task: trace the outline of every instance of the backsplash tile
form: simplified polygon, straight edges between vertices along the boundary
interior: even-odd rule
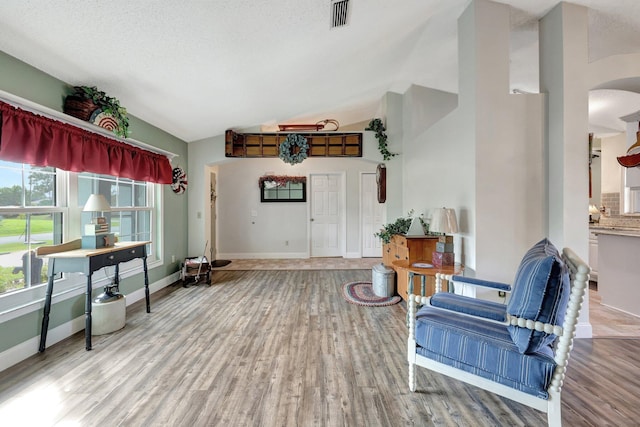
[[[617,193],[601,193],[601,202],[604,207],[608,209],[607,216],[611,217],[620,215],[620,193],[616,192]]]
[[[621,210],[620,207],[620,193],[617,192],[613,193],[601,193],[601,202],[608,212],[600,216],[599,225],[602,226],[608,226],[627,227],[640,228],[640,218],[620,215]]]

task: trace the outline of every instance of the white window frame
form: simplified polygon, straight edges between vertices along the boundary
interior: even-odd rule
[[[4,211],[13,211],[21,213],[56,212],[61,212],[63,216],[63,238],[65,242],[81,238],[82,233],[80,229],[82,206],[78,206],[78,174],[57,169],[56,178],[56,206],[42,207],[10,208]],[[0,324],[29,313],[43,309],[47,284],[45,283],[0,295]],[[163,265],[162,248],[162,241],[160,233],[162,229],[162,186],[158,184],[147,183],[147,202],[153,206],[151,212],[151,234],[152,238],[151,249],[147,259],[148,270]],[[85,293],[86,287],[86,276],[76,273],[70,273],[55,281],[52,296],[52,303],[63,301]],[[116,267],[108,267],[93,274],[92,281],[93,289],[103,287],[110,282]],[[119,274],[121,279],[143,272],[142,259],[137,259],[120,265]],[[133,210],[148,210],[144,208],[118,208],[118,211]]]

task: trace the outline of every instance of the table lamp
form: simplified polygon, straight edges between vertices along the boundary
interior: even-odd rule
[[[439,240],[436,244],[436,249],[432,254],[432,262],[435,266],[440,267],[444,265],[454,265],[455,259],[454,251],[453,236],[446,233],[458,233],[458,225],[455,210],[451,208],[443,208],[432,210],[431,220],[429,228],[430,232],[436,234],[440,234]]]
[[[101,194],[91,194],[88,199],[83,209],[84,212],[101,212],[110,211],[111,208],[105,197]],[[103,217],[92,217],[91,224],[97,224],[101,222],[106,224],[106,219]]]
[[[104,216],[92,216],[91,223],[85,225],[85,231],[82,237],[82,248],[88,248],[93,249],[114,246],[115,238],[114,233],[110,233],[110,226]],[[91,194],[88,199],[83,209],[84,212],[109,212],[111,208],[105,197],[100,194]]]

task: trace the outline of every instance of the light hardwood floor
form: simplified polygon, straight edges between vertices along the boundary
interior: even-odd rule
[[[0,374],[0,426],[313,426],[541,426],[547,423],[544,414],[436,374],[418,368],[416,393],[409,392],[407,378],[405,309],[403,305],[373,308],[347,304],[340,293],[343,282],[371,279],[371,270],[259,271],[213,271],[213,286],[169,287],[152,295],[152,313],[147,314],[141,301],[127,307],[127,327],[115,333],[94,337],[92,351],[85,352],[83,331]],[[636,396],[640,395],[640,341],[635,339],[593,339],[576,341],[563,391],[563,418],[565,426],[638,426],[640,411]]]
[[[216,268],[216,270],[350,270],[355,269],[370,270],[376,264],[382,264],[382,258],[354,258],[332,257],[314,257],[305,259],[244,259],[232,260],[232,262],[224,267]]]
[[[608,337],[617,337],[640,338],[640,317],[635,316],[609,307],[601,304],[601,298],[598,294],[597,287],[592,285],[589,294],[590,299],[589,314],[593,337],[599,338]]]

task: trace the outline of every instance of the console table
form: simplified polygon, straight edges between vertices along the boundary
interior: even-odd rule
[[[115,266],[115,283],[119,284],[119,263],[127,262],[140,257],[143,261],[146,310],[150,314],[150,304],[146,246],[150,241],[130,242],[117,242],[114,246],[96,249],[81,249],[81,238],[64,244],[36,248],[36,256],[48,259],[48,282],[46,293],[39,348],[39,352],[44,352],[48,328],[52,294],[55,275],[59,273],[68,273],[72,272],[83,273],[87,278],[85,297],[85,342],[87,351],[92,349],[91,339],[92,283],[92,273],[107,266]]]

